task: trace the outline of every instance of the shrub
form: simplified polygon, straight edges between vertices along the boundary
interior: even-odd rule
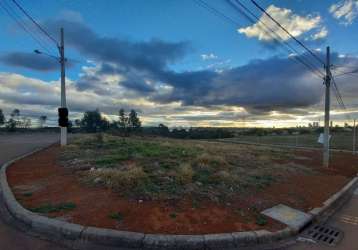
[[[147,174],[143,170],[141,167],[134,166],[128,169],[120,170],[113,168],[103,169],[89,172],[89,178],[92,182],[96,180],[101,180],[107,187],[112,188],[116,190],[122,190],[124,189],[129,191],[136,188],[144,181],[148,178]]]
[[[186,184],[191,183],[193,178],[194,172],[190,164],[186,163],[182,163],[179,167],[178,171],[177,172],[176,177],[179,183]]]
[[[226,161],[223,157],[215,155],[211,155],[207,153],[206,153],[199,155],[195,160],[195,165],[200,168],[205,169],[213,167],[223,167],[228,165]]]

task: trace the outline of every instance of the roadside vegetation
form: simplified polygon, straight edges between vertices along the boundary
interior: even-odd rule
[[[33,212],[38,213],[49,213],[60,212],[64,212],[72,210],[76,208],[76,205],[72,202],[66,202],[62,203],[55,204],[49,203],[47,203],[37,207],[31,208],[29,209]]]
[[[166,138],[146,137],[122,137],[105,134],[94,134],[74,139],[72,143],[63,150],[59,159],[62,165],[72,169],[78,173],[82,181],[87,184],[107,187],[128,198],[145,200],[178,199],[184,196],[200,199],[208,199],[212,201],[227,201],[239,194],[243,194],[249,190],[260,190],[275,182],[280,181],[282,176],[293,171],[311,171],[303,166],[291,163],[294,158],[294,154],[288,150],[270,149],[247,147],[217,142],[207,142],[192,140],[182,140]]]

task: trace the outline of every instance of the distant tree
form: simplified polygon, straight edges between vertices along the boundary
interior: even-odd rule
[[[177,138],[187,138],[188,134],[188,132],[184,129],[178,129],[176,128],[172,130],[171,135],[172,137]]]
[[[6,126],[5,124],[7,130],[10,132],[12,132],[16,131],[17,123],[13,118],[11,118],[6,122]]]
[[[135,110],[131,110],[128,117],[128,126],[131,132],[132,131],[139,131],[141,128],[141,122],[138,116],[136,111]]]
[[[128,131],[128,120],[129,120],[125,113],[124,109],[120,109],[119,112],[119,119],[118,124],[121,131],[122,132],[126,135],[127,135]]]
[[[110,123],[106,118],[102,118],[101,125],[100,127],[102,131],[108,130],[110,127]]]
[[[0,126],[3,126],[5,124],[6,120],[4,115],[2,109],[0,109]]]
[[[39,117],[40,127],[43,128],[45,123],[46,123],[47,117],[46,115],[43,115]]]
[[[8,131],[12,132],[16,131],[16,129],[20,124],[19,118],[20,116],[20,111],[19,109],[15,109],[10,113],[10,117],[11,117],[6,123],[6,127]]]
[[[10,116],[15,119],[18,119],[20,116],[20,110],[19,109],[15,109],[11,112]]]
[[[31,124],[31,119],[26,117],[22,117],[22,121],[21,123],[22,127],[26,129],[30,128],[32,123]]]
[[[74,123],[76,127],[80,127],[81,125],[81,120],[79,119],[75,119]]]
[[[168,136],[170,132],[168,127],[163,124],[159,124],[158,129],[158,131],[159,135],[164,136]]]
[[[106,119],[102,118],[101,114],[97,108],[96,110],[92,111],[86,111],[81,121],[81,128],[82,128],[86,131],[92,133],[94,133],[101,130],[103,131],[104,130],[107,128],[108,121]]]

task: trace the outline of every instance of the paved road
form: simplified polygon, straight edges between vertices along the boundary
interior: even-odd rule
[[[48,145],[57,141],[60,135],[56,134],[33,134],[1,135],[0,133],[0,167],[5,162],[12,159],[17,156],[21,155],[40,147]],[[64,250],[65,248],[58,247],[57,244],[38,239],[31,236],[17,229],[12,224],[10,226],[5,214],[0,212],[0,250],[49,250],[47,249],[55,250]],[[3,207],[2,201],[0,199],[0,207]]]
[[[344,237],[342,241],[336,246],[332,248],[331,246],[327,246],[323,244],[301,243],[295,245],[287,250],[333,250],[331,249],[338,250],[358,250],[358,189],[357,189],[351,200],[339,211],[329,220],[328,225],[338,228],[344,232]]]

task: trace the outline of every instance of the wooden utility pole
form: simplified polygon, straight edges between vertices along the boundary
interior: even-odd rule
[[[329,45],[326,49],[326,63],[325,68],[326,72],[325,79],[324,83],[326,87],[325,90],[325,111],[324,132],[324,143],[323,162],[323,166],[325,167],[329,167],[330,155],[329,149],[330,147],[330,138],[329,134],[330,118],[330,90],[331,76],[330,67],[331,69],[330,60],[330,49]]]

